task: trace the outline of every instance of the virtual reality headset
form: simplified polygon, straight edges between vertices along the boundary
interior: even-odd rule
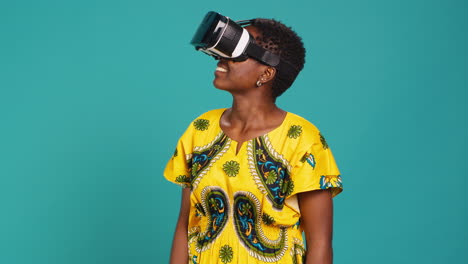
[[[235,21],[214,11],[210,11],[205,16],[192,39],[191,43],[196,49],[205,53],[218,59],[222,58],[235,61],[243,61],[250,57],[255,59],[260,62],[269,66],[274,67],[278,70],[288,74],[282,74],[288,77],[284,80],[291,85],[299,72],[293,65],[283,60],[277,55],[267,50],[256,44],[255,40],[244,27],[252,23],[252,20]]]

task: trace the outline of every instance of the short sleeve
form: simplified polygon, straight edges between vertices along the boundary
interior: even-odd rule
[[[190,147],[190,132],[188,129],[182,136],[179,140],[175,149],[174,153],[168,162],[165,168],[164,173],[164,177],[169,181],[180,185],[185,188],[191,188],[191,173],[188,164],[187,160],[189,159],[188,155]]]
[[[292,173],[291,174],[294,186],[294,190],[291,195],[298,193],[322,189],[331,189],[332,195],[333,197],[340,193],[343,189],[341,176],[332,153],[323,136],[318,132],[313,136],[311,145],[307,146],[306,150],[299,153],[300,158],[292,169]]]

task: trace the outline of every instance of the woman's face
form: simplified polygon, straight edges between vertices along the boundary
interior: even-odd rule
[[[248,89],[256,88],[256,83],[260,78],[262,74],[268,66],[264,65],[252,58],[248,58],[247,60],[240,62],[235,62],[230,60],[224,59],[219,60],[215,73],[215,78],[213,82],[214,86],[219,89],[234,92],[238,91],[239,92],[244,91]],[[255,39],[258,35],[258,32],[255,27],[249,26],[245,28]]]

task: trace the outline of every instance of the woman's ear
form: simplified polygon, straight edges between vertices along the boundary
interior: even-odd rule
[[[263,83],[269,82],[269,81],[273,80],[276,74],[276,69],[272,67],[267,67],[264,71],[260,78]]]

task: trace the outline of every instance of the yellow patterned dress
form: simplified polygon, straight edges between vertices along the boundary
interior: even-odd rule
[[[330,149],[317,128],[305,119],[289,112],[282,124],[271,132],[243,143],[237,155],[236,150],[238,143],[225,135],[219,125],[220,118],[225,109],[208,111],[193,121],[179,140],[174,154],[165,168],[164,175],[166,179],[187,188],[191,188],[190,200],[191,204],[188,227],[189,257],[188,264],[235,263],[243,264],[262,263],[303,263],[304,249],[300,220],[301,214],[298,206],[297,193],[320,189],[331,189],[333,197],[342,191],[342,181]]]

